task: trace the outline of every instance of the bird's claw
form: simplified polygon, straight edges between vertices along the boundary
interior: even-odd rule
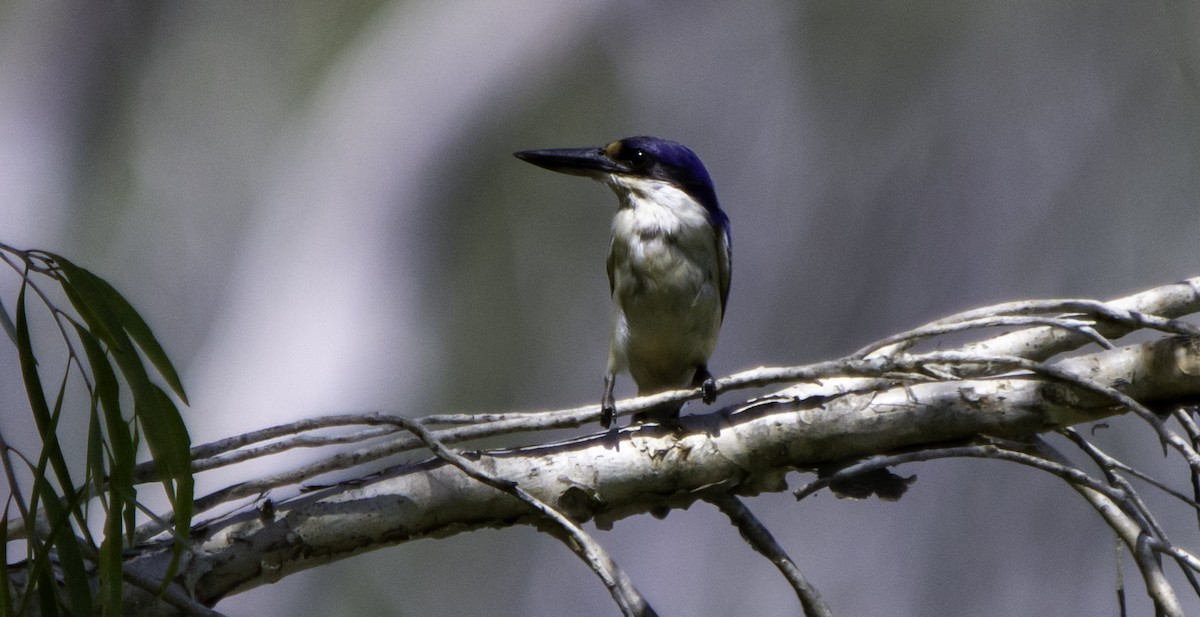
[[[702,382],[701,386],[703,403],[711,405],[717,400],[717,387],[715,381],[711,376]]]
[[[601,427],[605,429],[609,428],[613,421],[615,414],[615,406],[609,403],[601,405],[601,412],[599,420]]]
[[[702,395],[702,399],[705,404],[712,404],[716,401],[717,395],[717,388],[715,380],[705,365],[701,365],[697,369],[692,382],[693,387],[700,387]]]

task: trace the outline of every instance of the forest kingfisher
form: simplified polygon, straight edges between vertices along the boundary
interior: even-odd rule
[[[607,270],[613,304],[609,354],[601,406],[601,426],[610,427],[615,410],[613,389],[617,372],[629,371],[641,396],[690,386],[702,388],[704,401],[710,404],[716,399],[716,386],[706,364],[716,344],[725,311],[731,279],[731,248],[729,220],[720,207],[708,172],[695,153],[678,142],[647,136],[634,136],[600,147],[532,150],[514,153],[517,158],[552,171],[593,178],[611,187],[620,202],[613,223]],[[634,415],[634,421],[670,422],[677,418],[683,403],[668,403]]]

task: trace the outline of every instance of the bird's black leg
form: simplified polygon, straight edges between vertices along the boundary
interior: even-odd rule
[[[601,427],[606,429],[610,427],[614,418],[615,412],[615,404],[613,395],[613,391],[615,382],[615,374],[609,373],[604,376],[604,391],[601,402],[601,412],[600,421]]]
[[[717,395],[715,380],[708,370],[706,365],[700,365],[695,372],[692,383],[692,387],[700,387],[702,390],[702,398],[705,404],[711,404],[716,401]]]

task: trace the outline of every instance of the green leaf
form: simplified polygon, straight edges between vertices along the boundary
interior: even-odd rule
[[[75,490],[73,484],[68,490],[64,490],[63,500],[73,503],[80,503],[79,507],[70,509],[70,514],[76,518],[82,535],[87,542],[94,544],[87,521],[86,510],[87,493],[86,489]],[[68,361],[55,400],[51,417],[53,433],[57,434],[57,428],[60,422],[62,412],[72,365]]]
[[[40,604],[39,608],[42,615],[46,617],[56,617],[60,614],[56,583],[55,579],[51,572],[43,570],[38,577],[38,596]],[[21,614],[26,614],[26,611],[22,611]]]
[[[92,308],[111,330],[122,329],[131,337],[177,396],[187,405],[187,397],[177,372],[146,322],[127,300],[106,281],[87,270],[58,255],[49,254],[62,269],[67,278],[79,293],[82,300]]]
[[[78,286],[64,278],[60,280],[61,287],[74,308],[79,315],[95,335],[105,342],[113,351],[124,350],[130,350],[130,345],[127,337],[107,307],[90,303]]]
[[[2,298],[0,298],[0,329],[3,329],[13,343],[15,344],[16,340],[16,333],[15,326],[4,307]]]
[[[102,348],[98,340],[86,329],[77,324],[76,331],[84,349],[87,362],[93,377],[95,397],[103,414],[105,428],[112,457],[111,467],[108,471],[109,481],[132,491],[134,480],[133,474],[136,464],[136,455],[131,428],[126,421],[120,405],[119,383],[108,356]]]
[[[42,441],[42,456],[46,458],[54,470],[64,494],[64,498],[69,501],[73,500],[75,485],[71,479],[68,467],[55,430],[55,421],[46,400],[31,343],[25,309],[25,293],[27,285],[23,282],[18,297],[15,323],[17,338],[18,356],[28,400]]]
[[[150,384],[149,390],[145,394],[135,393],[135,406],[147,444],[157,464],[165,476],[178,481],[191,478],[190,438],[182,418],[169,395],[156,385]]]
[[[29,578],[35,582],[40,611],[44,615],[58,615],[61,603],[59,592],[60,586],[66,590],[71,614],[87,615],[93,614],[90,581],[77,537],[70,522],[71,517],[79,511],[83,493],[75,492],[69,501],[59,496],[45,474],[46,459],[44,455],[34,470],[33,498],[30,504],[31,518],[36,519],[39,502],[49,527],[48,533],[43,537],[37,534],[42,527],[34,520],[27,520],[25,527],[32,534],[29,544],[36,549],[29,558],[30,567]],[[29,613],[27,605],[34,597],[33,590],[27,590],[15,614],[23,615]],[[53,563],[50,556],[52,546],[55,551]],[[61,574],[61,582],[56,574],[55,564]]]
[[[45,255],[58,268],[55,277],[80,319],[72,321],[85,356],[94,385],[86,456],[91,484],[99,488],[104,477],[108,488],[99,494],[108,499],[104,541],[100,548],[101,593],[105,614],[120,614],[122,551],[127,534],[133,534],[136,522],[134,473],[138,444],[144,439],[159,470],[162,484],[175,511],[176,553],[164,577],[164,585],[171,580],[187,542],[193,509],[194,488],[190,457],[190,436],[173,398],[151,379],[150,366],[184,404],[188,403],[179,375],[148,325],[127,300],[102,278],[58,255]],[[29,335],[24,299],[27,283],[22,284],[12,334],[16,341],[31,408],[45,445],[38,467],[51,466],[67,494],[65,499],[55,495],[55,488],[43,472],[35,474],[33,501],[55,501],[44,506],[59,530],[50,543],[58,550],[61,566],[67,569],[62,580],[72,614],[93,615],[86,575],[81,580],[82,564],[65,563],[81,551],[70,518],[72,510],[63,508],[63,503],[77,504],[81,494],[75,493],[55,430],[62,393],[52,414],[47,403]],[[55,577],[36,577],[49,586],[41,591],[43,614],[57,614]],[[133,402],[132,413],[122,409],[121,380],[127,385]],[[36,553],[49,549],[42,545]]]
[[[126,422],[120,406],[119,383],[114,370],[98,339],[85,328],[77,324],[76,331],[83,347],[94,383],[94,408],[98,406],[103,415],[108,439],[110,458],[107,519],[99,556],[99,596],[103,614],[107,616],[119,616],[123,614],[123,548],[126,532],[132,536],[136,525],[132,500],[136,499],[133,473],[136,463],[136,452],[130,425]]]
[[[9,586],[8,567],[0,568],[0,616],[7,617],[16,614],[13,605]],[[0,546],[8,547],[8,527],[7,523],[10,519],[10,508],[12,504],[11,494],[10,497],[6,502],[3,515],[3,522],[6,524],[0,524]]]
[[[50,557],[57,528],[52,526],[48,535],[43,535],[41,520],[50,521],[50,517],[43,512],[44,508],[41,504],[42,496],[48,495],[55,500],[56,493],[46,473],[47,461],[44,451],[32,471],[33,485],[31,489],[31,498],[26,510],[25,529],[30,530],[27,544],[28,560],[30,568],[26,590],[16,611],[17,615],[25,615],[30,612],[28,606],[36,597],[42,615],[58,614],[59,600],[59,589],[54,574]]]
[[[85,482],[91,486],[92,494],[96,495],[103,501],[106,480],[104,446],[97,401],[93,398],[90,405],[89,414],[89,421],[87,438]],[[86,510],[90,511],[90,506],[85,506]],[[107,509],[107,504],[101,504]],[[85,510],[85,515],[89,514]]]
[[[89,578],[79,545],[79,539],[75,536],[70,521],[71,513],[79,506],[76,501],[68,501],[69,508],[65,506],[48,482],[42,482],[41,486],[43,491],[42,500],[48,519],[51,523],[50,541],[57,550],[57,562],[62,572],[62,583],[65,589],[72,615],[94,615]]]
[[[99,597],[104,616],[117,616],[123,615],[123,545],[124,533],[122,511],[125,510],[120,490],[115,487],[109,493],[109,510],[105,528],[105,536],[100,548],[99,561]]]
[[[134,402],[134,415],[149,447],[154,461],[161,471],[163,485],[174,508],[178,535],[186,538],[191,519],[193,491],[190,457],[190,438],[179,411],[166,393],[151,381],[129,337],[133,336],[142,350],[160,372],[171,388],[186,402],[177,374],[145,323],[129,304],[105,281],[59,256],[51,255],[66,277],[62,287],[93,334],[108,345],[108,351],[129,388]],[[102,402],[111,435],[117,433],[113,425],[119,415],[115,404],[106,404]],[[95,368],[107,363],[94,361],[94,349],[89,352],[89,363]]]
[[[176,538],[174,555],[163,578],[164,589],[175,573],[189,534],[193,508],[194,488],[190,456],[190,439],[182,419],[169,395],[159,387],[152,385],[152,395],[146,399],[135,394],[135,407],[149,448],[156,463],[162,471],[162,482],[172,503],[176,519]]]

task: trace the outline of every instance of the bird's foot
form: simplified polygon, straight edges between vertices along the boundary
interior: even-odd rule
[[[612,373],[607,373],[604,379],[604,391],[601,402],[601,412],[599,420],[602,428],[607,429],[611,426],[615,416],[615,401],[613,391],[616,376]]]
[[[611,401],[607,401],[601,403],[601,412],[599,421],[602,428],[607,429],[611,426],[615,415],[615,406]]]
[[[701,384],[702,394],[702,398],[705,404],[713,404],[717,398],[717,387],[715,381],[711,376]]]
[[[705,404],[713,404],[717,398],[717,388],[715,380],[704,364],[697,368],[693,378],[693,387],[700,387],[702,392],[702,399]]]

